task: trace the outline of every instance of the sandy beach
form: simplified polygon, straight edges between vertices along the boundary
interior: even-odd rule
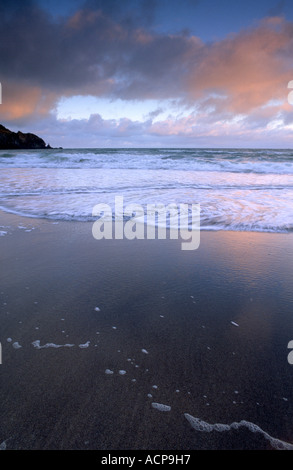
[[[1,213],[1,343],[2,347],[0,444],[5,449],[49,450],[125,450],[272,449],[293,444],[293,366],[288,363],[288,342],[293,339],[293,235],[243,232],[202,232],[199,249],[182,252],[179,240],[95,240],[92,235],[92,224],[88,222],[56,222]]]

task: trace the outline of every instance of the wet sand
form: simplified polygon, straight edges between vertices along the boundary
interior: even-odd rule
[[[220,232],[202,232],[199,249],[192,251],[181,251],[179,240],[94,240],[91,223],[65,222],[32,219],[1,213],[1,285],[0,290],[2,362],[1,367],[1,400],[0,445],[5,449],[46,450],[121,450],[274,449],[282,442],[293,444],[293,366],[288,363],[288,342],[293,339],[293,236],[283,234]],[[206,425],[239,423],[243,420],[258,426],[210,427]],[[189,415],[203,421],[197,430],[192,425]]]

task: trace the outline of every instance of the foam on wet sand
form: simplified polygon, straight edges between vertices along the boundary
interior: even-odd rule
[[[40,340],[36,340],[32,342],[32,345],[37,349],[41,349],[54,348],[56,349],[64,347],[68,347],[70,348],[74,346],[74,344],[68,344],[70,343],[64,344],[56,344],[51,342],[43,345],[40,344]]]
[[[257,346],[262,345],[267,352],[272,324],[277,328],[276,334],[281,347],[283,342],[282,329],[286,323],[285,307],[281,310],[282,320],[276,323],[270,309],[273,304],[263,276],[254,280],[253,304],[241,277],[238,285],[236,264],[232,266],[231,247],[236,246],[241,251],[241,237],[229,238],[225,249],[225,237],[217,234],[207,234],[204,240],[208,240],[206,251],[213,261],[213,269],[205,270],[208,256],[179,258],[164,245],[158,250],[145,243],[145,253],[138,244],[102,244],[102,248],[88,237],[82,225],[61,223],[42,231],[42,237],[37,235],[38,229],[22,235],[32,243],[17,238],[9,245],[10,235],[3,238],[7,260],[0,301],[3,323],[3,392],[6,408],[2,418],[6,433],[0,436],[0,441],[10,448],[79,448],[75,436],[82,433],[93,448],[163,447],[168,435],[168,444],[188,449],[205,445],[190,428],[197,432],[206,433],[217,443],[217,433],[227,433],[233,440],[233,431],[243,429],[260,436],[275,449],[291,449],[290,428],[292,413],[291,370],[280,373],[269,356],[267,362]],[[287,276],[280,293],[283,304],[292,299],[291,276]],[[279,418],[267,434],[265,423],[268,411]],[[216,256],[216,243],[219,238],[222,258],[227,260],[222,267]],[[37,403],[41,403],[45,415],[41,427]],[[275,376],[274,396],[271,392],[270,376]],[[204,421],[193,416],[194,409],[197,415],[210,417]],[[284,272],[291,273],[290,265],[283,265]],[[25,385],[22,391],[16,384],[20,381]],[[196,288],[196,305],[191,301]],[[237,414],[228,425],[231,412]],[[250,244],[255,243],[257,236],[249,239]],[[24,390],[27,406],[23,406]],[[62,424],[70,422],[70,430]],[[233,283],[233,295],[228,281]],[[263,307],[254,311],[257,303]],[[67,405],[59,398],[64,395]],[[158,432],[153,435],[154,424]],[[97,248],[97,258],[92,257]],[[248,390],[247,383],[254,384]],[[16,391],[12,398],[11,388]],[[178,444],[178,433],[182,438]]]
[[[279,450],[293,450],[293,444],[291,444],[275,438],[271,436],[257,425],[251,422],[244,420],[239,421],[241,422],[233,422],[229,425],[220,423],[211,424],[189,414],[185,413],[184,415],[187,420],[196,431],[205,432],[209,433],[213,431],[220,432],[225,432],[233,430],[237,430],[243,427],[247,429],[253,433],[260,433],[265,439],[269,441],[272,447]]]
[[[153,403],[151,404],[154,409],[164,412],[171,411],[171,406],[160,403],[155,402],[151,402]]]

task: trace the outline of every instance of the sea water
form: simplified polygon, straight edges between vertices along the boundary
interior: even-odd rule
[[[219,230],[289,232],[293,230],[293,150],[255,149],[178,149],[60,149],[0,151],[0,206],[2,210],[26,216],[59,220],[69,220],[88,221],[94,220],[92,213],[94,205],[102,203],[107,204],[114,209],[115,195],[123,196],[124,204],[135,203],[144,207],[148,204],[200,204],[200,230]]]

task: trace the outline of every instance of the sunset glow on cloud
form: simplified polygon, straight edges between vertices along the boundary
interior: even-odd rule
[[[54,145],[71,146],[233,146],[288,147],[292,146],[293,107],[288,101],[288,84],[293,78],[293,17],[281,9],[280,2],[264,2],[263,17],[253,18],[237,31],[233,30],[233,22],[237,23],[235,15],[230,20],[231,29],[227,28],[227,34],[208,40],[197,34],[196,27],[191,32],[187,11],[198,21],[198,12],[202,12],[201,2],[184,1],[176,4],[181,23],[177,23],[173,1],[174,31],[170,30],[171,19],[166,2],[127,1],[122,3],[114,1],[76,2],[74,12],[65,9],[68,2],[63,2],[63,11],[45,9],[43,3],[12,1],[0,7],[2,21],[0,58],[1,62],[0,79],[2,86],[1,122],[9,127],[26,129],[40,134]],[[165,9],[169,31],[158,23]],[[206,16],[201,17],[209,29],[209,19],[207,4]],[[180,10],[180,3],[186,10]]]

